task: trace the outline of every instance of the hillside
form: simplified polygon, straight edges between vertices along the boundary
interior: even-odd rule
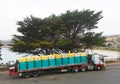
[[[117,35],[107,35],[104,37],[111,38],[120,38],[120,34],[115,34]]]
[[[6,46],[7,45],[11,44],[11,40],[1,40],[2,44]]]
[[[105,35],[106,38],[120,38],[120,34],[115,34],[117,35]],[[3,45],[7,45],[11,44],[11,40],[1,40],[1,41]]]

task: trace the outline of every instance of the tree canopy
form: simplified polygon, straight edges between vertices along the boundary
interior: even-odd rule
[[[25,52],[30,50],[34,50],[36,48],[47,48],[51,49],[54,48],[58,48],[64,50],[65,52],[71,51],[76,48],[87,48],[95,46],[101,46],[105,41],[104,37],[102,37],[102,33],[95,33],[90,31],[99,27],[97,25],[99,20],[103,18],[102,14],[101,16],[102,11],[94,12],[96,11],[87,10],[77,11],[79,10],[75,10],[73,11],[65,11],[67,12],[57,16],[53,14],[54,15],[50,15],[50,16],[43,19],[35,17],[32,16],[32,15],[26,18],[25,17],[23,21],[17,21],[17,25],[18,25],[17,31],[21,33],[23,35],[14,35],[13,40],[12,50],[14,51],[21,52]],[[89,38],[90,37],[92,38]]]
[[[102,36],[101,37],[102,33],[89,32],[88,31],[82,39],[82,41],[84,45],[84,51],[89,48],[91,49],[95,46],[105,46],[105,42],[107,42],[105,40],[106,38]]]

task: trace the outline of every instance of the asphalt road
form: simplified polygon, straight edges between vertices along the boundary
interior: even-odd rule
[[[50,74],[42,75],[36,78],[30,78],[26,79],[24,78],[20,78],[16,76],[12,77],[12,78],[8,76],[9,75],[5,72],[0,73],[0,84],[120,84],[120,65],[114,65],[112,66],[108,66],[106,69],[106,71],[89,71],[85,72],[71,73],[64,73]]]

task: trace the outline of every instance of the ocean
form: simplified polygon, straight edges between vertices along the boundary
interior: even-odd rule
[[[21,54],[16,52],[13,52],[9,49],[11,48],[1,48],[1,56],[3,60],[1,61],[0,59],[0,65],[2,63],[6,64],[7,63],[10,61],[15,61],[19,58],[26,55],[29,55],[25,53]]]

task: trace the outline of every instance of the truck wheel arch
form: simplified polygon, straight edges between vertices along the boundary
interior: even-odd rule
[[[101,70],[103,68],[101,66],[97,66],[97,70]]]
[[[79,72],[79,67],[73,67],[72,71],[75,72]]]

